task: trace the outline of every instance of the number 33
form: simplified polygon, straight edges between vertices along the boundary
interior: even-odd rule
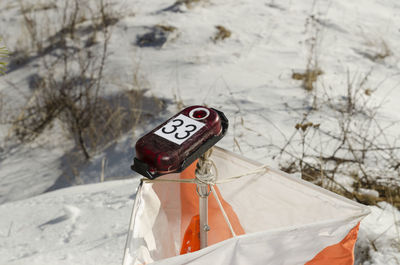
[[[191,124],[187,125],[185,125],[185,128],[190,130],[185,130],[183,133],[179,132],[175,133],[174,137],[177,139],[181,140],[186,138],[190,136],[191,132],[195,131],[197,128],[195,125]],[[166,127],[162,128],[162,132],[166,134],[170,134],[176,132],[180,126],[181,127],[184,123],[184,121],[180,119],[175,119],[171,122],[176,123],[171,125],[173,130],[167,131]],[[192,129],[189,129],[190,128]]]

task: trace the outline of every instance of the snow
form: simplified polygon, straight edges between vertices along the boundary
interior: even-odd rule
[[[369,252],[370,260],[363,263],[367,265],[374,264],[391,264],[395,265],[400,263],[400,259],[399,255],[400,251],[400,215],[399,211],[388,203],[380,203],[378,207],[369,207],[372,211],[370,215],[365,218],[361,223],[358,241],[359,243],[357,247],[361,249],[365,246],[368,250],[369,244],[373,246]]]
[[[108,94],[118,91],[120,86],[129,86],[136,70],[146,97],[156,97],[168,102],[166,111],[155,118],[150,118],[133,132],[128,133],[94,156],[89,164],[79,165],[79,180],[68,182],[66,167],[72,147],[61,126],[56,124],[33,143],[22,145],[4,139],[10,129],[9,125],[0,122],[0,264],[120,264],[138,175],[132,173],[129,167],[133,157],[133,145],[138,137],[177,111],[176,99],[181,99],[186,105],[205,104],[222,110],[230,120],[229,134],[219,143],[223,147],[273,167],[278,167],[278,161],[274,160],[277,150],[270,143],[280,147],[292,133],[294,126],[311,105],[313,93],[307,93],[300,87],[301,82],[291,79],[292,72],[304,71],[309,55],[309,42],[316,34],[310,24],[310,14],[317,18],[318,38],[316,53],[323,73],[318,80],[318,88],[324,88],[335,96],[342,96],[347,90],[347,71],[352,77],[361,76],[370,71],[369,85],[373,91],[373,105],[383,104],[378,115],[382,122],[393,123],[386,133],[396,139],[400,127],[399,116],[400,80],[399,45],[400,5],[397,0],[378,1],[374,0],[356,1],[305,0],[259,1],[216,0],[200,1],[191,7],[183,5],[173,7],[174,0],[138,0],[134,1],[115,1],[112,8],[122,16],[112,31],[109,49],[110,53],[105,70]],[[399,211],[385,203],[370,207],[373,212],[362,222],[356,254],[363,265],[400,264],[400,234]],[[31,92],[28,85],[29,77],[37,71],[39,62],[33,61],[0,78],[0,96],[5,95],[13,100],[5,104],[17,109]],[[22,43],[26,45],[27,32],[21,24],[22,16],[16,1],[4,0],[0,4],[0,34],[10,49]],[[137,38],[150,32],[155,25],[175,26],[176,31],[165,35],[166,41],[162,46],[138,47]],[[312,120],[329,129],[334,127],[329,111],[321,107],[321,112]],[[218,24],[232,31],[231,37],[219,42],[212,41]],[[374,61],[367,57],[381,51],[384,41],[392,54],[383,60]],[[106,162],[105,172],[106,180],[134,177],[130,180],[109,181],[98,184],[104,157]],[[46,191],[76,184],[90,184],[50,192]],[[362,190],[364,194],[376,196],[376,191]],[[59,15],[50,12],[52,20],[58,21]]]
[[[43,194],[29,199],[17,201],[0,205],[0,264],[117,264],[121,264],[126,235],[138,180],[127,180],[113,181],[97,184],[77,186]]]
[[[0,166],[1,164],[0,177],[1,181],[0,190],[0,203],[22,199],[31,197],[44,192],[53,184],[57,175],[61,173],[59,168],[60,160],[64,153],[64,150],[58,146],[48,146],[44,147],[40,146],[35,148],[29,145],[27,146],[17,146],[8,150],[8,152],[1,157]]]

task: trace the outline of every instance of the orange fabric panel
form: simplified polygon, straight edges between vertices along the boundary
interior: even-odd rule
[[[306,265],[353,265],[354,261],[354,246],[356,242],[360,223],[354,227],[340,243],[333,245],[327,247],[320,252],[310,261],[305,264]]]
[[[199,214],[199,198],[196,191],[196,184],[180,183],[181,213],[181,242],[190,223],[193,217]],[[208,214],[208,219],[210,230],[208,233],[208,246],[222,241],[232,237],[231,233],[216,200],[212,194],[210,194],[208,204],[209,213]],[[240,235],[245,233],[236,214],[230,205],[222,197],[218,187],[214,186],[223,207],[229,219],[236,234]],[[181,179],[193,179],[195,176],[195,172],[197,161],[196,161],[181,173]]]
[[[200,236],[199,238],[200,230],[200,217],[201,216],[197,215],[192,218],[192,219],[185,233],[182,243],[180,254],[185,254],[199,250],[200,250]]]

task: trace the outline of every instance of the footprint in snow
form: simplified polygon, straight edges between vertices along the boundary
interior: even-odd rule
[[[47,227],[45,226],[54,225],[63,222],[67,220],[71,220],[71,221],[74,225],[75,223],[78,218],[80,214],[80,209],[74,206],[69,205],[65,205],[63,209],[64,210],[64,214],[60,216],[50,220],[38,226],[39,229],[43,230]]]

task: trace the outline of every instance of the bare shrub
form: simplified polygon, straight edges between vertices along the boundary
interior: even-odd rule
[[[381,105],[374,105],[371,97],[375,89],[371,89],[368,83],[368,79],[371,73],[360,75],[356,74],[352,76],[348,72],[346,94],[333,96],[327,89],[317,98],[320,110],[326,112],[326,119],[330,120],[329,125],[323,121],[315,123],[312,109],[311,108],[295,126],[295,131],[286,144],[280,149],[281,167],[284,171],[291,173],[300,172],[302,178],[365,204],[375,204],[380,201],[384,200],[400,208],[400,159],[399,154],[400,148],[395,139],[386,132],[396,123],[386,123],[378,118]],[[294,144],[300,144],[301,152],[296,152],[288,147]],[[343,177],[354,184],[350,187],[340,182]],[[368,190],[374,190],[378,192],[370,194]]]
[[[80,39],[86,39],[86,48],[98,43],[97,36],[98,32],[102,32],[105,27],[108,29],[119,21],[121,14],[114,11],[111,4],[105,0],[97,1],[95,7],[89,5],[86,1],[80,0],[65,0],[60,3],[56,2],[50,2],[43,5],[52,8],[41,9],[42,11],[38,13],[35,4],[35,8],[25,1],[19,0],[19,4],[23,20],[24,37],[28,34],[28,45],[23,45],[15,47],[14,52],[16,60],[14,66],[21,66],[40,57],[53,53],[58,49],[62,48],[66,39],[79,42]],[[57,17],[56,21],[53,17]]]
[[[28,2],[22,0],[18,0],[20,11],[23,17],[23,27],[26,32],[22,33],[28,35],[29,45],[29,49],[33,52],[41,54],[43,52],[45,39],[50,34],[50,24],[54,24],[49,22],[48,12],[52,9],[56,9],[57,7],[56,3],[51,3],[51,8],[41,9],[39,5],[37,6],[33,5]],[[42,13],[39,15],[37,10],[44,10],[44,16]],[[17,46],[15,50],[21,50]],[[29,53],[28,51],[25,52]]]
[[[314,15],[310,15],[307,19],[305,24],[306,32],[309,36],[306,40],[307,54],[308,52],[306,66],[304,72],[293,72],[292,79],[297,80],[303,81],[302,86],[306,91],[310,91],[314,90],[315,83],[320,75],[324,74],[319,65],[319,46],[321,39],[321,31],[320,26],[317,19]]]
[[[56,72],[49,67],[45,67],[46,71],[45,75],[41,77],[35,85],[36,89],[28,103],[13,123],[16,136],[23,141],[29,141],[34,139],[48,126],[52,123],[55,118],[60,118],[64,123],[68,124],[68,128],[75,138],[76,142],[81,148],[86,158],[89,158],[87,147],[84,140],[84,133],[91,125],[101,113],[102,109],[99,95],[101,91],[102,73],[104,62],[97,66],[96,61],[91,52],[87,50],[76,54],[77,57],[73,56],[65,49],[62,62],[64,67],[61,73]],[[77,72],[71,68],[78,67]],[[74,65],[76,62],[78,66]]]
[[[87,19],[83,3],[77,0],[71,1],[67,0],[61,10],[62,14],[61,24],[57,28],[48,31],[49,36],[43,36],[37,33],[41,24],[31,12],[23,6],[20,0],[21,12],[24,16],[25,27],[28,29],[31,42],[37,57],[41,59],[41,71],[31,78],[30,86],[34,91],[18,114],[12,122],[12,132],[21,141],[32,141],[54,122],[55,118],[60,120],[86,159],[91,158],[91,152],[95,152],[97,147],[103,146],[127,130],[127,126],[132,126],[133,122],[127,120],[138,119],[139,113],[132,113],[132,107],[141,96],[141,92],[126,92],[123,97],[130,100],[123,106],[118,98],[109,99],[104,94],[103,73],[106,61],[110,34],[110,26],[116,23],[117,19],[113,17],[109,4],[101,0],[96,10],[90,9],[91,16],[89,25],[82,25]],[[86,31],[100,33],[100,43],[87,45],[87,40],[80,35]]]

